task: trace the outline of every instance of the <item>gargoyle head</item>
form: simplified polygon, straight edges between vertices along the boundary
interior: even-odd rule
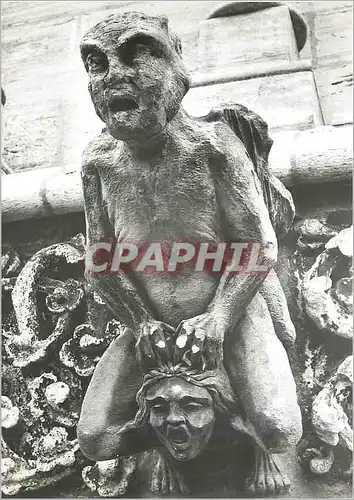
[[[150,16],[137,12],[126,12],[112,15],[89,30],[83,37],[80,47],[82,59],[89,77],[89,90],[97,114],[106,124],[111,135],[117,139],[127,141],[148,139],[161,133],[179,110],[181,102],[189,87],[189,77],[181,58],[181,43],[177,35],[170,30],[166,16]]]

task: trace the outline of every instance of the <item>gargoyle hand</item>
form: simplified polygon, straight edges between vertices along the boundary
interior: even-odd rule
[[[137,356],[144,367],[152,366],[170,357],[170,345],[172,342],[172,337],[175,333],[175,329],[166,323],[154,320],[149,320],[140,324],[137,337],[136,348]]]
[[[206,368],[212,369],[222,361],[223,357],[223,342],[226,329],[225,323],[216,319],[214,314],[207,312],[186,320],[182,321],[177,328],[176,332],[175,351],[180,353],[190,351],[195,357],[202,356],[206,364]]]

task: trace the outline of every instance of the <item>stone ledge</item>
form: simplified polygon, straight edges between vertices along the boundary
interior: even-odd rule
[[[270,170],[288,186],[299,184],[333,182],[352,179],[352,145],[353,125],[347,125],[340,127],[325,126],[303,131],[282,132],[272,135],[274,142],[269,158]],[[33,170],[2,177],[2,219],[4,223],[16,221],[40,218],[69,213],[81,212],[83,208],[83,198],[81,184],[80,173],[76,168],[52,168]]]
[[[198,72],[192,75],[191,88],[199,87],[222,83],[246,80],[266,76],[280,75],[312,70],[312,65],[310,60],[301,60],[292,62],[280,61],[275,61],[260,63],[256,63],[251,67],[244,69],[227,69],[222,70],[219,68],[217,73],[213,74],[213,72],[203,73]]]
[[[298,71],[293,73],[273,74],[249,79],[196,87],[192,88],[183,99],[182,105],[191,116],[204,116],[213,108],[223,106],[231,106],[235,103],[242,104],[262,117],[268,125],[271,134],[282,131],[297,130],[303,130],[322,126],[323,122],[313,71]]]

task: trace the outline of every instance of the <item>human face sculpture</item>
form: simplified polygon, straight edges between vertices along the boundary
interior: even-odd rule
[[[151,17],[135,11],[111,16],[94,27],[83,37],[80,47],[82,58],[89,77],[89,90],[97,114],[106,124],[111,135],[117,139],[125,141],[144,140],[160,134],[178,111],[182,100],[189,87],[189,78],[183,66],[181,55],[181,47],[178,37],[169,31],[167,18],[163,16]]]
[[[207,389],[193,385],[178,377],[174,377],[159,381],[147,391],[146,399],[150,413],[150,423],[154,429],[158,438],[176,460],[183,461],[194,459],[202,451],[209,441],[214,427],[215,419],[213,400]]]

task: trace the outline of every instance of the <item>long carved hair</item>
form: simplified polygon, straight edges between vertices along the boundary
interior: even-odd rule
[[[152,344],[151,349],[154,354],[153,359],[145,360],[144,353],[139,353],[140,362],[145,372],[143,382],[136,396],[136,401],[138,406],[138,410],[133,421],[127,423],[122,431],[124,432],[144,427],[148,420],[149,416],[149,408],[147,403],[146,394],[151,387],[163,379],[175,377],[180,378],[191,384],[202,388],[207,389],[212,398],[216,414],[223,415],[230,418],[234,415],[238,415],[243,416],[243,410],[237,397],[232,390],[227,373],[222,363],[219,364],[211,369],[206,367],[204,358],[200,353],[194,353],[190,347],[179,353],[178,362],[173,354],[173,344],[171,349],[171,335],[166,341],[164,349],[164,356],[161,355],[161,348]]]

